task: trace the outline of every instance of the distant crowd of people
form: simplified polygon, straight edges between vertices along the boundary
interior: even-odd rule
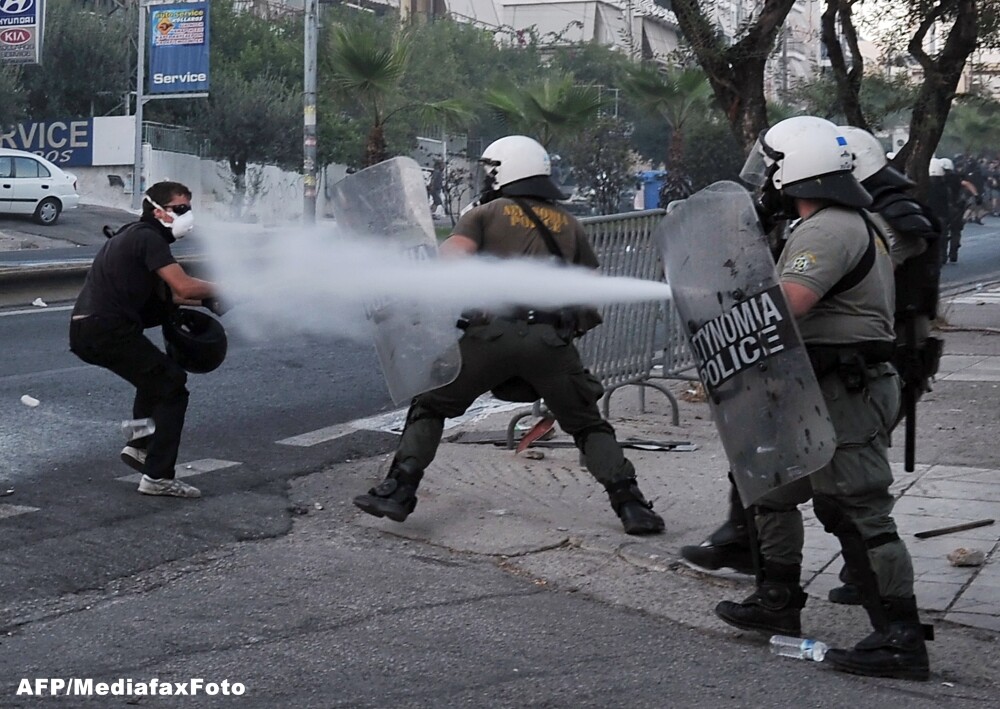
[[[941,258],[942,263],[957,263],[963,227],[970,223],[981,225],[983,216],[1000,216],[1000,160],[959,154],[953,158],[933,158],[929,168],[931,183],[928,204],[942,225],[942,236],[940,240]]]

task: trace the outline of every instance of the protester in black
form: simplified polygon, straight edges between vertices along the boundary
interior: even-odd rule
[[[178,182],[160,182],[149,188],[144,196],[141,220],[125,226],[109,238],[96,256],[74,308],[70,326],[70,348],[81,360],[110,370],[136,387],[132,418],[152,418],[156,426],[152,434],[129,441],[121,455],[122,461],[143,474],[138,489],[139,493],[191,498],[200,496],[200,490],[173,477],[189,396],[186,386],[187,372],[143,335],[143,330],[164,324],[177,304],[204,305],[218,312],[215,284],[188,275],[171,254],[170,244],[190,231],[193,221],[190,189]]]

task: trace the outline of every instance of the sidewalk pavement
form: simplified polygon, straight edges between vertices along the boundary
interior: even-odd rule
[[[407,539],[457,551],[495,557],[511,569],[536,577],[538,582],[622,599],[643,598],[641,608],[711,632],[734,631],[711,612],[717,600],[740,600],[752,590],[752,578],[733,573],[709,575],[689,568],[679,561],[679,547],[699,543],[724,519],[727,496],[727,462],[706,404],[683,400],[691,384],[674,380],[670,387],[680,398],[680,425],[672,426],[667,398],[650,389],[643,412],[634,388],[613,394],[610,419],[621,439],[692,442],[697,450],[670,452],[625,450],[637,469],[640,486],[666,521],[666,533],[651,537],[626,537],[601,488],[580,464],[576,448],[532,448],[519,455],[501,445],[464,442],[485,437],[503,441],[512,412],[498,413],[447,431],[438,456],[426,472],[415,511],[403,525],[357,513],[355,523]],[[921,540],[914,533],[990,518],[1000,520],[1000,473],[992,442],[1000,438],[998,383],[1000,379],[1000,331],[979,328],[983,318],[1000,324],[1000,285],[947,302],[946,354],[934,389],[918,406],[917,466],[913,473],[902,470],[902,428],[890,453],[896,479],[892,489],[899,498],[893,514],[913,559],[918,604],[929,621],[1000,632],[1000,523]],[[807,504],[803,578],[811,598],[804,614],[804,632],[827,640],[831,634],[851,643],[867,632],[867,619],[826,601],[827,591],[836,585],[841,563],[837,539],[825,533]],[[385,475],[388,459],[352,462],[348,467],[374,483]],[[946,556],[959,548],[984,552],[985,562],[982,566],[953,567]],[[635,572],[612,580],[601,574],[603,566],[625,560]],[[577,553],[574,563],[565,563],[569,550]],[[555,441],[572,439],[558,431]]]

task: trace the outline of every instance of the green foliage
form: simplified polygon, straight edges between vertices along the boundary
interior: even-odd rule
[[[213,73],[210,97],[198,106],[195,116],[197,125],[209,140],[213,157],[228,160],[235,177],[240,179],[245,175],[247,164],[251,162],[291,167],[295,166],[301,157],[301,138],[302,106],[298,92],[286,87],[281,79],[264,74],[248,78],[232,69],[221,69]]]
[[[304,69],[303,62],[304,23],[301,16],[293,15],[275,18],[261,18],[247,12],[236,12],[233,0],[213,0],[211,4],[211,65],[213,70],[233,68],[247,77],[266,74],[280,81],[289,87],[302,85]]]
[[[511,133],[518,133],[534,137],[547,148],[560,139],[567,139],[589,126],[597,115],[602,106],[601,92],[595,87],[577,85],[571,75],[548,76],[537,83],[525,87],[509,85],[488,90],[484,98],[485,103],[492,109]]]
[[[693,189],[697,190],[719,180],[730,180],[737,181],[745,159],[742,147],[736,140],[728,124],[721,120],[698,121],[690,125],[684,132],[684,150],[686,155],[697,156],[697,159],[686,161],[685,165],[687,173],[692,183]]]
[[[677,67],[665,69],[649,64],[640,64],[627,67],[622,83],[626,92],[635,102],[640,110],[658,116],[665,124],[664,136],[669,130],[669,143],[665,138],[662,144],[667,147],[664,163],[670,175],[671,189],[681,190],[674,195],[682,198],[687,186],[685,178],[690,176],[685,163],[684,134],[689,126],[707,119],[714,101],[714,94],[703,71],[699,69]]]
[[[26,102],[23,90],[20,83],[20,67],[2,65],[0,69],[0,127],[10,125],[19,121],[24,115],[26,108]]]
[[[631,167],[633,161],[631,154],[628,127],[623,120],[610,117],[600,117],[565,141],[561,150],[561,156],[572,165],[575,181],[583,194],[592,194],[592,202],[600,214],[618,213],[622,195],[633,188],[635,179]]]
[[[137,24],[135,13],[117,12],[109,14],[89,12],[70,2],[49,2],[46,11],[45,34],[41,66],[24,66],[21,73],[21,85],[26,95],[28,117],[35,120],[108,114],[118,110],[134,73],[134,37]]]
[[[938,156],[948,156],[958,153],[977,155],[995,152],[1000,144],[1000,101],[986,97],[970,96],[957,101],[951,109],[937,152]]]
[[[411,34],[396,31],[392,25],[363,22],[348,22],[334,28],[328,38],[322,58],[324,85],[331,88],[330,96],[323,101],[328,111],[332,102],[348,104],[341,116],[342,125],[368,126],[361,165],[368,166],[386,159],[394,152],[408,152],[408,150],[393,150],[391,144],[403,142],[402,136],[387,133],[387,124],[400,125],[400,118],[408,119],[408,125],[403,124],[406,146],[412,146],[416,129],[430,125],[467,126],[473,116],[462,99],[442,97],[434,101],[421,100],[418,92],[411,92],[405,78],[410,71],[410,60],[413,55],[414,40]]]
[[[917,95],[917,89],[903,74],[890,78],[880,74],[869,73],[863,76],[859,95],[862,111],[872,130],[879,131],[887,129],[906,121]],[[793,88],[789,93],[786,105],[791,115],[797,114],[821,116],[841,125],[847,121],[839,103],[835,81],[831,75],[821,75],[816,80],[803,83]],[[776,116],[769,113],[772,125],[787,116]]]

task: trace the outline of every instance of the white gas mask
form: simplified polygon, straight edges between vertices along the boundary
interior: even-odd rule
[[[165,212],[169,212],[174,215],[173,221],[167,222],[161,219],[157,219],[162,225],[170,230],[175,239],[179,239],[190,233],[194,226],[195,221],[193,213],[189,204],[174,205],[167,207],[163,207],[146,195],[145,198],[155,207]]]

